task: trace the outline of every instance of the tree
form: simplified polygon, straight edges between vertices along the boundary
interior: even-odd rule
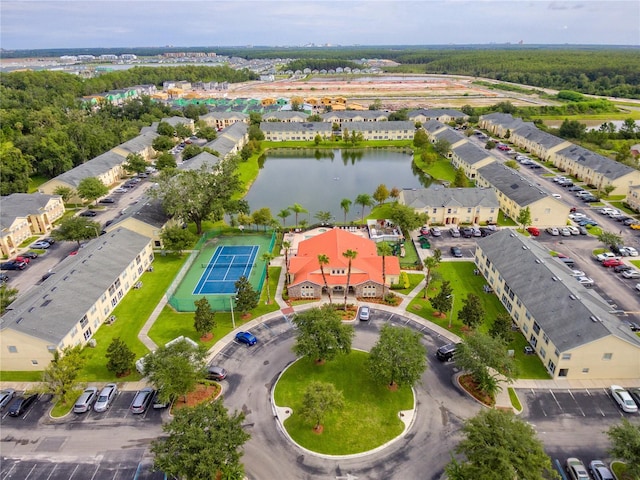
[[[266,232],[266,226],[271,224],[273,219],[271,211],[268,207],[264,207],[257,210],[252,214],[254,223],[257,225],[263,225]]]
[[[329,300],[329,304],[332,304],[331,289],[328,285],[324,269],[324,266],[329,264],[330,260],[328,256],[324,254],[319,254],[317,257],[320,268],[323,281]]]
[[[394,187],[390,190],[389,195],[395,202],[399,198],[400,194],[400,189],[396,188],[398,187]]]
[[[215,312],[212,310],[208,300],[204,297],[194,302],[196,309],[194,316],[194,328],[201,338],[212,332],[216,325]]]
[[[183,251],[189,248],[196,241],[196,236],[189,230],[178,225],[166,227],[161,231],[160,236],[164,249],[170,252],[174,252],[181,255]]]
[[[76,216],[78,217],[69,217],[63,220],[58,228],[52,231],[52,236],[55,240],[62,241],[76,241],[79,248],[81,241],[97,237],[95,232],[99,232],[101,227],[99,223],[90,220],[86,217]]]
[[[286,224],[286,218],[291,215],[291,210],[288,208],[284,208],[286,209],[282,209],[277,215],[278,217],[282,219],[282,223],[283,227],[284,228]]]
[[[148,165],[147,163],[141,155],[137,153],[131,153],[126,157],[126,161],[123,165],[124,169],[135,174],[145,172],[146,168]]]
[[[306,209],[301,205],[297,203],[295,203],[291,206],[287,208],[294,212],[295,216],[295,225],[297,228],[298,224],[298,215],[301,213],[308,213],[308,210]]]
[[[90,202],[94,201],[98,198],[108,194],[109,190],[104,184],[101,180],[95,177],[86,177],[80,181],[77,188],[77,192],[80,197]]]
[[[468,180],[465,173],[463,168],[461,167],[460,167],[456,169],[455,174],[453,185],[454,187],[463,188],[468,186]]]
[[[560,127],[558,131],[559,136],[563,138],[576,139],[580,139],[584,137],[586,130],[586,125],[581,123],[577,120],[573,120],[565,119]]]
[[[325,225],[331,222],[332,214],[330,211],[319,211],[313,216],[323,225]]]
[[[179,123],[175,125],[175,132],[177,137],[182,138],[186,138],[191,136],[193,132],[193,131],[190,126],[186,123]]]
[[[378,185],[378,186],[373,194],[373,199],[379,204],[383,204],[389,197],[390,192],[384,184],[383,184]]]
[[[389,217],[392,222],[399,227],[402,232],[405,232],[405,236],[410,230],[414,230],[428,222],[429,216],[425,213],[418,213],[411,207],[397,202],[391,205],[391,209]]]
[[[109,371],[113,373],[118,377],[122,377],[129,373],[134,364],[135,354],[119,336],[112,339],[112,340],[107,349],[105,356],[108,361],[106,367]]]
[[[158,124],[156,132],[160,135],[163,136],[171,137],[173,136],[175,132],[175,128],[167,122],[162,121],[158,123]]]
[[[368,369],[370,374],[374,379],[378,379],[390,386],[412,386],[419,381],[427,366],[426,357],[426,349],[421,343],[421,334],[405,327],[395,327],[385,323],[381,329],[378,341],[371,350],[368,360]]]
[[[446,157],[449,153],[451,146],[450,142],[444,139],[439,139],[434,142],[433,147],[436,152],[440,155],[444,157]]]
[[[640,425],[632,424],[628,419],[623,418],[621,424],[611,426],[606,433],[610,440],[611,446],[609,452],[612,457],[623,460],[626,464],[626,471],[629,478],[640,478]]]
[[[413,144],[416,148],[422,148],[429,144],[429,139],[427,134],[425,130],[421,128],[417,128],[416,131],[414,135]]]
[[[500,339],[507,343],[509,343],[512,339],[512,326],[513,322],[510,316],[506,313],[500,313],[496,318],[492,324],[488,332],[491,337]]]
[[[433,270],[438,267],[441,261],[442,254],[441,250],[437,248],[433,250],[432,255],[426,258],[424,262],[425,270],[426,268],[425,283],[424,297],[426,300],[428,293],[428,288],[433,274]]]
[[[174,156],[167,152],[162,152],[155,161],[154,165],[157,170],[162,171],[170,169],[174,169],[178,166]]]
[[[464,339],[456,348],[456,365],[463,370],[468,371],[481,390],[488,395],[493,396],[500,390],[501,374],[509,382],[515,373],[515,366],[513,358],[509,356],[505,342],[500,338],[494,338],[488,335],[475,331],[472,335],[467,335]]]
[[[7,308],[17,297],[19,292],[18,289],[13,288],[8,286],[5,282],[0,285],[0,315],[4,314]]]
[[[505,161],[504,165],[514,170],[518,170],[520,169],[520,165],[514,160],[509,160]]]
[[[347,198],[343,198],[340,203],[340,206],[344,213],[344,222],[346,225],[347,221],[347,215],[350,209],[352,202],[351,200]]]
[[[351,350],[352,341],[355,333],[352,326],[343,324],[340,316],[331,305],[324,305],[319,308],[315,308],[296,314],[292,321],[297,326],[296,341],[293,347],[293,351],[296,355],[314,359],[318,364],[326,360],[332,361],[338,354],[348,354]]]
[[[485,145],[485,149],[490,150],[494,149],[496,147],[496,143],[492,140],[488,140]]]
[[[314,423],[314,430],[320,430],[322,421],[330,411],[341,410],[344,406],[344,398],[341,392],[331,383],[316,381],[312,381],[306,388],[303,395],[302,404],[299,414],[303,417]]]
[[[256,308],[259,302],[259,292],[255,291],[248,280],[245,276],[241,276],[235,283],[236,295],[236,307],[239,312],[244,315],[254,308]]]
[[[269,274],[269,270],[270,262],[274,259],[274,255],[273,255],[269,252],[264,252],[261,257],[262,261],[264,261],[266,265],[266,278],[267,296],[267,300],[266,301],[268,305],[270,302],[270,297]]]
[[[610,232],[606,231],[602,231],[597,237],[599,242],[606,246],[617,246],[622,245],[623,241],[622,237],[620,235]]]
[[[160,401],[167,402],[176,397],[183,396],[186,403],[186,395],[194,389],[197,383],[205,377],[205,359],[206,351],[204,347],[197,348],[185,340],[181,340],[161,347],[144,357],[144,376],[157,388]]]
[[[484,311],[479,297],[473,293],[469,293],[463,301],[463,307],[458,312],[458,319],[462,321],[463,324],[473,329],[483,322]]]
[[[529,207],[528,206],[523,209],[521,209],[516,219],[516,221],[521,227],[523,231],[529,226],[531,225],[532,221],[531,212]]]
[[[157,137],[152,141],[152,148],[157,151],[167,151],[174,147],[174,140],[169,136],[161,135]]]
[[[552,466],[551,460],[544,451],[543,443],[539,440],[533,427],[510,412],[492,409],[485,409],[466,421],[462,430],[465,437],[456,448],[456,452],[464,455],[465,459],[461,462],[454,460],[446,468],[446,473],[451,480],[478,478],[489,480],[518,479],[527,480],[546,480],[559,477]]]
[[[200,127],[196,135],[199,138],[205,139],[207,142],[211,142],[213,140],[217,138],[217,131],[213,127],[206,125]]]
[[[449,281],[446,280],[441,283],[441,288],[438,294],[430,300],[431,306],[437,311],[441,313],[445,313],[451,311],[453,299],[452,296],[453,291]]]
[[[608,184],[601,188],[604,192],[604,197],[607,198],[608,198],[610,194],[614,191],[616,187],[615,186],[611,184]]]
[[[64,203],[68,203],[71,198],[76,194],[75,190],[70,187],[62,186],[64,185],[59,185],[54,189],[53,193],[54,195],[58,195],[63,198],[62,199]]]
[[[68,400],[68,394],[72,392],[79,374],[86,362],[86,358],[82,356],[82,346],[78,345],[74,347],[65,347],[62,352],[55,350],[53,354],[53,359],[43,372],[43,378],[44,386],[49,392],[58,397],[63,404],[66,404]]]
[[[186,146],[182,152],[182,159],[184,160],[188,160],[194,157],[203,152],[203,148],[196,144],[189,144],[191,145],[186,145]]]
[[[382,268],[383,290],[383,300],[386,296],[386,290],[387,286],[386,277],[386,257],[391,256],[393,253],[391,246],[387,242],[383,241],[376,244],[378,256],[379,254],[382,258]]]
[[[0,195],[4,196],[12,193],[27,192],[29,187],[29,176],[32,171],[32,167],[22,151],[14,146],[12,142],[0,141],[0,157],[2,160],[2,168],[0,168]]]
[[[158,186],[151,190],[153,196],[161,199],[166,213],[188,222],[194,222],[198,236],[202,233],[202,222],[208,219],[217,221],[222,219],[227,207],[231,202],[232,196],[240,189],[240,183],[236,170],[236,164],[234,159],[226,159],[217,164],[214,170],[210,170],[205,166],[197,170],[183,170],[172,176],[161,176],[158,180]]]
[[[369,194],[360,194],[356,197],[355,202],[356,205],[361,205],[362,207],[362,221],[364,221],[365,211],[365,207],[374,205],[373,204],[373,200]]]
[[[163,425],[165,435],[152,442],[151,450],[154,455],[154,468],[163,472],[169,477],[174,478],[209,480],[239,480],[244,478],[244,470],[240,460],[242,455],[241,448],[251,436],[242,429],[245,416],[241,411],[230,415],[220,399],[213,402],[203,402],[192,408],[186,408],[177,410],[172,421]]]
[[[349,249],[342,253],[343,256],[348,259],[347,281],[346,284],[344,298],[344,309],[346,312],[347,306],[347,299],[350,281],[352,262],[357,256],[358,252],[354,250]]]

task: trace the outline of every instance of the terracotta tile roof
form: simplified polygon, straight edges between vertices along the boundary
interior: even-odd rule
[[[329,259],[329,264],[323,267],[328,285],[345,285],[349,260],[342,255],[349,249],[359,253],[352,261],[350,285],[357,285],[367,281],[371,281],[382,284],[382,257],[378,256],[375,242],[361,237],[339,228],[334,228],[324,233],[300,242],[296,256],[290,258],[289,271],[293,278],[292,285],[309,282],[319,285],[324,285],[317,257],[320,253],[326,255]],[[400,267],[398,257],[388,255],[385,259],[385,268],[387,276],[400,274]],[[344,269],[345,275],[330,275],[331,270]]]

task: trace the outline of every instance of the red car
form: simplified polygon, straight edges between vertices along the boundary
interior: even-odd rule
[[[608,268],[613,267],[614,267],[625,264],[624,263],[624,262],[618,259],[609,259],[602,262],[602,264],[603,266]]]
[[[532,227],[532,226],[527,228],[527,232],[531,234],[533,236],[539,236],[540,234],[540,232],[538,228],[536,227]]]
[[[19,256],[15,258],[15,261],[22,262],[29,264],[30,262],[30,258],[21,256]]]

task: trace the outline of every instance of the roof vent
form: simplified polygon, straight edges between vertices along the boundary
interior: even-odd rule
[[[589,317],[591,318],[590,319],[594,322],[597,322],[599,320],[598,317],[597,317],[593,315]]]
[[[545,262],[541,259],[537,258],[535,259],[535,263],[539,264],[543,264]]]
[[[571,294],[570,293],[569,298],[573,300],[577,300],[577,297],[575,295]]]
[[[515,238],[516,235],[514,233],[510,233],[510,237]]]

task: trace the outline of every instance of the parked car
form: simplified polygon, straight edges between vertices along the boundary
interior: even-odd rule
[[[150,387],[146,387],[141,390],[137,392],[131,404],[130,408],[131,414],[140,414],[144,413],[151,404],[155,396],[155,390]]]
[[[31,260],[38,258],[38,253],[31,251],[29,251],[24,253],[20,256]]]
[[[632,397],[633,398],[636,405],[640,405],[640,388],[636,387],[632,388],[631,387],[628,391],[629,393]]]
[[[207,378],[211,380],[221,381],[225,379],[228,375],[227,371],[223,367],[217,366],[207,366]]]
[[[94,410],[97,412],[104,412],[110,407],[118,392],[117,385],[112,383],[106,385],[101,391],[94,405]]]
[[[484,237],[490,236],[491,235],[497,231],[486,227],[480,227],[481,236]]]
[[[581,271],[582,270],[577,270],[573,269],[571,275],[571,276],[576,277],[582,277],[586,276],[585,272]]]
[[[578,225],[586,227],[594,226],[598,226],[598,224],[595,220],[588,218],[587,218],[580,220],[578,223]]]
[[[460,258],[463,256],[460,247],[456,246],[451,246],[450,249],[451,255],[456,258]]]
[[[451,227],[449,231],[450,235],[454,238],[459,238],[461,235],[460,230],[456,227]]]
[[[4,409],[12,400],[15,396],[15,390],[13,389],[5,389],[0,392],[0,410]]]
[[[440,228],[435,226],[431,228],[431,235],[434,237],[440,237],[442,234],[442,232]]]
[[[559,230],[555,227],[550,227],[546,228],[546,230],[547,233],[553,236],[559,236]]]
[[[569,476],[573,480],[589,480],[589,476],[587,471],[583,463],[577,458],[572,457],[567,459],[566,464],[566,469]]]
[[[577,185],[573,185],[573,186],[568,187],[568,190],[574,192],[584,191],[583,188]]]
[[[455,353],[457,345],[454,343],[450,343],[439,347],[436,351],[436,356],[440,361],[447,362],[453,360]]]
[[[98,387],[87,387],[77,400],[74,405],[73,409],[74,413],[84,413],[89,411],[92,407],[98,397]]]
[[[91,210],[87,210],[80,213],[79,216],[84,217],[93,217],[97,216],[97,213]]]
[[[628,218],[625,220],[623,220],[623,224],[626,226],[630,226],[630,225],[635,223],[638,221],[632,218]]]
[[[633,332],[639,332],[640,330],[640,325],[637,323],[631,321],[627,321],[626,323]]]
[[[479,227],[472,227],[473,235],[473,237],[481,237],[482,235],[482,233]]]
[[[578,228],[580,235],[587,235],[588,233],[587,229],[583,226],[579,226],[576,228]]]
[[[531,234],[532,236],[536,236],[536,237],[540,235],[540,230],[536,227],[531,226],[527,228],[527,232]]]
[[[474,236],[474,230],[470,227],[464,227],[461,229],[461,233],[462,237],[466,238],[470,238]]]
[[[9,281],[9,277],[8,275],[4,273],[0,273],[0,283],[5,283]]]
[[[624,264],[623,265],[619,265],[615,267],[612,268],[614,268],[614,272],[619,273],[621,273],[628,270],[632,270],[632,267],[628,265]]]
[[[41,240],[34,243],[30,246],[30,248],[35,249],[46,249],[50,248],[51,244],[49,242],[42,240]]]
[[[631,256],[633,257],[638,256],[638,251],[633,247],[627,246],[623,246],[625,247],[620,248],[622,255],[627,256]]]
[[[100,200],[99,199],[99,203],[104,204],[111,204],[115,203],[115,200],[111,198],[104,198]]]
[[[114,190],[114,193],[127,193],[128,189],[121,187],[119,187]]]
[[[634,413],[638,411],[638,406],[636,405],[628,391],[617,385],[611,385],[610,390],[612,396],[621,409],[625,412],[630,413]]]
[[[582,213],[576,212],[574,213],[570,213],[568,217],[572,220],[577,221],[581,219],[586,218],[586,215]]]
[[[629,225],[630,228],[634,230],[640,230],[640,222],[634,222]]]
[[[590,278],[585,276],[580,276],[582,277],[576,277],[576,280],[582,285],[587,288],[591,288],[591,287],[595,286],[595,284],[594,280]]]
[[[430,230],[429,231],[429,227],[427,225],[423,225],[420,229],[420,234],[423,235],[428,235]]]
[[[3,270],[23,270],[27,267],[27,263],[23,261],[12,260],[10,261],[1,263],[0,265],[0,269]]]
[[[31,260],[32,259],[23,256],[19,256],[15,258],[11,261],[18,262],[22,262],[26,264],[29,264]]]
[[[245,345],[251,346],[255,345],[257,343],[257,339],[254,335],[249,332],[247,332],[241,331],[236,334],[235,339],[240,343],[247,344]]]
[[[571,231],[566,227],[564,227],[560,229],[560,234],[563,236],[571,236]]]
[[[359,308],[359,314],[358,316],[359,320],[364,321],[368,321],[370,318],[370,307],[366,305],[364,305]]]
[[[600,460],[592,460],[589,465],[589,470],[594,479],[599,480],[614,480],[614,476],[606,465]]]
[[[33,395],[23,396],[17,397],[9,407],[8,411],[8,415],[15,417],[20,416],[27,411],[30,406],[37,400],[39,394],[31,394]]]
[[[579,235],[580,233],[580,229],[579,231],[578,227],[572,226],[566,226],[568,227],[564,227],[569,231],[571,235]]]
[[[609,268],[624,264],[623,263],[622,260],[614,258],[606,260],[602,261],[602,266]]]
[[[597,255],[596,254],[596,259],[601,262],[602,262],[609,259],[613,259],[617,258],[615,254],[612,252],[604,252]]]
[[[584,195],[586,196],[582,196],[581,198],[584,202],[589,203],[598,202],[599,200],[596,196],[592,195]]]
[[[631,279],[635,279],[640,278],[640,271],[635,269],[630,268],[623,271],[622,270],[622,275],[624,278]]]

